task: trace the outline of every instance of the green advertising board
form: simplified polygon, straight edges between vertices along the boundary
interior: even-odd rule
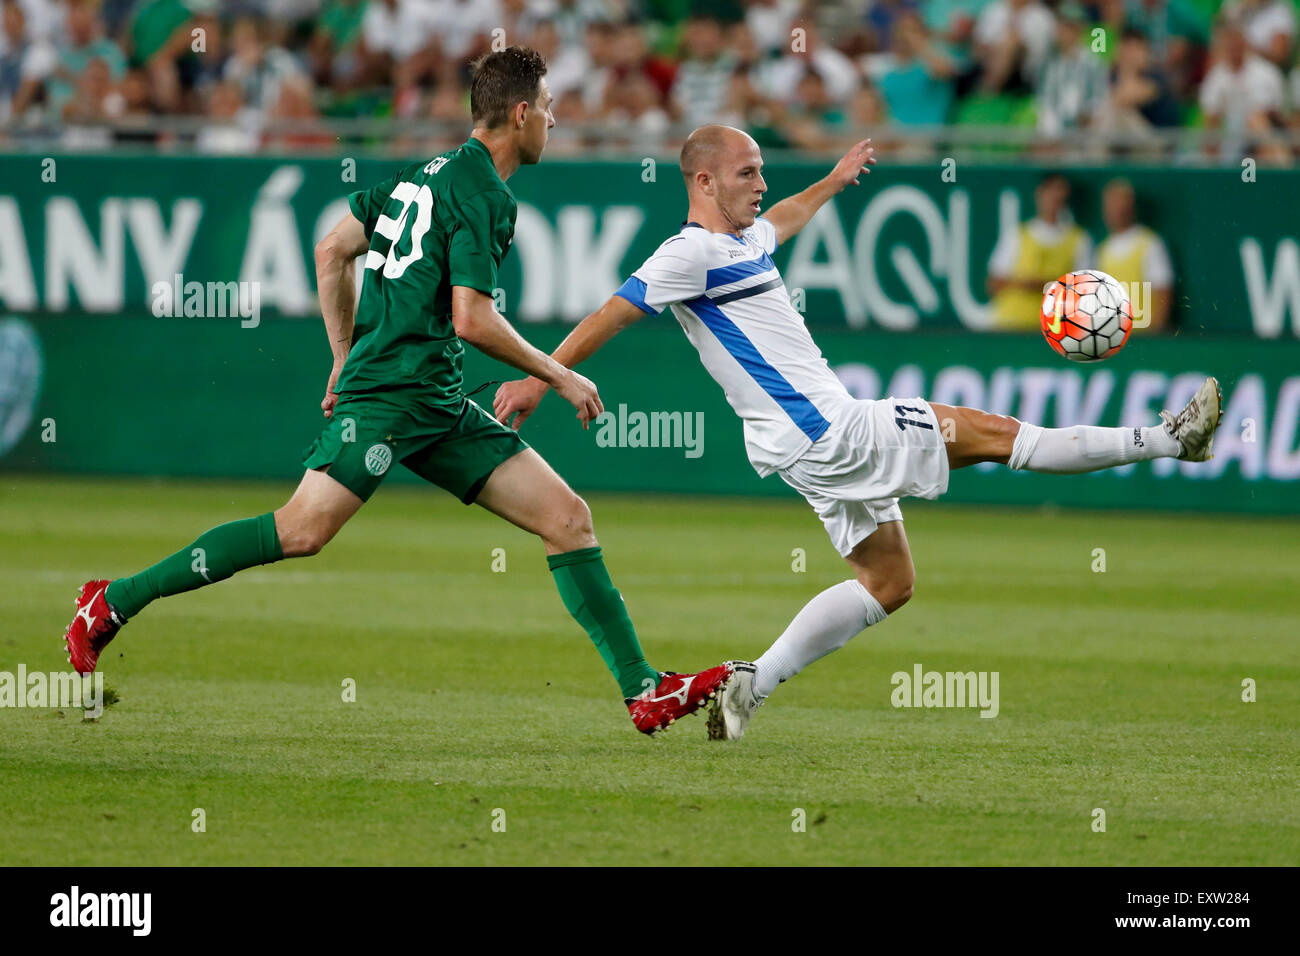
[[[399,163],[349,158],[0,155],[0,310],[18,313],[166,313],[167,290],[185,282],[244,282],[255,288],[262,314],[315,315],[312,245],[346,212],[345,194],[393,173]],[[775,256],[790,290],[802,294],[808,323],[815,327],[909,331],[948,327],[979,329],[986,325],[985,269],[1000,231],[1031,215],[1033,188],[1044,170],[1022,166],[894,165],[886,158],[861,186],[846,190]],[[1140,217],[1166,238],[1176,272],[1175,317],[1183,330],[1293,339],[1300,335],[1300,250],[1293,223],[1300,201],[1300,170],[1070,168],[1074,217],[1100,239],[1100,188],[1113,175],[1126,175],[1137,189]],[[596,162],[552,160],[520,170],[509,184],[520,202],[514,249],[504,269],[499,300],[507,316],[522,323],[574,322],[599,305],[680,224],[685,205],[680,173],[669,159],[633,157]],[[823,175],[828,164],[784,161],[765,167],[769,205]]]
[[[1077,366],[1057,357],[1040,338],[943,331],[905,333],[819,330],[815,335],[837,374],[857,397],[914,396],[1005,412],[1042,424],[1152,424],[1160,407],[1178,408],[1206,373],[1223,381],[1227,410],[1212,462],[1196,465],[1163,460],[1090,476],[1043,476],[982,465],[953,475],[948,501],[1285,513],[1300,512],[1300,342],[1262,343],[1246,337],[1136,337],[1119,356],[1102,363]],[[318,323],[280,320],[244,328],[238,320],[72,315],[0,319],[0,469],[144,475],[259,477],[295,481],[302,452],[322,425],[319,407],[331,358]],[[584,432],[565,403],[551,395],[525,426],[524,435],[577,489],[720,494],[793,494],[777,477],[759,480],[745,458],[739,423],[671,316],[650,317],[614,340],[582,369],[599,385],[610,418]],[[506,377],[509,371],[471,350],[465,366],[468,387]],[[538,346],[552,348],[566,330],[559,325],[524,329]],[[390,481],[415,480],[399,468]],[[477,396],[489,408],[493,387]]]
[[[1073,366],[1058,358],[1038,337],[985,334],[985,266],[1000,232],[1026,216],[1041,169],[1009,166],[891,165],[886,159],[860,187],[847,189],[774,257],[833,368],[858,397],[906,396],[983,407],[1044,424],[1149,424],[1161,407],[1177,408],[1203,374],[1219,375],[1229,403],[1214,462],[1198,467],[1165,461],[1098,475],[1051,478],[980,466],[953,477],[950,500],[1295,513],[1300,467],[1300,253],[1290,222],[1300,203],[1300,171],[1072,169],[1075,217],[1099,238],[1099,193],[1111,175],[1126,174],[1138,190],[1142,218],[1166,236],[1177,272],[1178,335],[1138,332],[1120,356],[1094,366]],[[267,477],[291,481],[321,422],[318,408],[329,360],[315,297],[311,247],[346,211],[346,193],[392,173],[398,163],[352,158],[0,155],[0,469],[148,475]],[[745,459],[739,424],[670,315],[641,322],[586,366],[614,419],[584,433],[554,397],[527,425],[526,435],[578,489],[790,495],[778,478],[759,481]],[[496,301],[507,317],[542,348],[553,347],[573,323],[598,306],[680,223],[685,201],[676,166],[665,159],[633,157],[597,162],[547,161],[512,178],[520,216]],[[776,162],[765,169],[770,203],[820,176],[822,163]],[[466,365],[469,386],[509,374],[472,350]]]

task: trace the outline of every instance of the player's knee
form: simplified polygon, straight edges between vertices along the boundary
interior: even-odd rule
[[[864,585],[886,612],[891,614],[904,606],[913,596],[915,573],[909,570],[905,572],[896,572],[884,578],[874,578],[868,583],[863,581]]]
[[[333,536],[330,530],[307,521],[295,520],[293,515],[285,508],[275,514],[278,535],[283,556],[289,558],[311,556],[319,553]]]
[[[318,530],[309,530],[299,536],[295,556],[312,556],[318,554],[330,540],[331,536]]]
[[[592,545],[594,538],[592,515],[588,506],[580,496],[571,492],[565,501],[560,503],[555,510],[549,527],[543,535],[547,542],[564,550],[574,550]]]
[[[899,582],[891,588],[887,596],[888,600],[881,602],[886,612],[891,614],[900,609],[911,599],[914,589],[914,579],[908,579]]]

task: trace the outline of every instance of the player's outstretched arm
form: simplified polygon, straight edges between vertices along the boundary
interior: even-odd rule
[[[870,173],[869,166],[876,164],[869,138],[854,145],[836,165],[830,174],[803,191],[777,203],[763,215],[775,227],[777,243],[783,243],[798,233],[809,221],[819,208],[850,184],[858,184],[861,175]]]
[[[577,410],[577,416],[585,428],[604,410],[595,385],[587,379],[529,344],[496,310],[492,297],[476,289],[465,286],[452,286],[453,327],[457,336],[490,356],[532,376],[557,392]]]
[[[354,260],[370,248],[364,225],[350,213],[342,218],[330,232],[315,246],[315,266],[318,291],[322,314],[333,355],[333,366],[321,406],[325,416],[330,417],[337,399],[334,388],[350,350],[354,323],[356,299]]]
[[[615,295],[596,311],[585,318],[564,340],[551,356],[554,360],[565,367],[572,368],[588,358],[620,331],[647,314],[626,299]],[[501,384],[494,398],[493,412],[499,421],[510,423],[511,416],[515,416],[513,426],[517,430],[534,411],[549,387],[546,382],[536,377]]]

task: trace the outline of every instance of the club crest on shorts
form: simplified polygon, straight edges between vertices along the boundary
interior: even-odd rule
[[[369,448],[365,453],[364,462],[367,471],[374,476],[381,476],[386,473],[392,462],[392,451],[386,444],[378,443]]]

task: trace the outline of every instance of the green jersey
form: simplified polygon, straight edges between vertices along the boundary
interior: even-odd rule
[[[418,393],[422,401],[443,404],[459,402],[463,396],[462,381],[463,344],[454,332],[451,304],[452,286],[466,286],[491,295],[498,286],[497,272],[513,238],[516,213],[515,198],[497,173],[489,151],[481,141],[472,138],[463,145],[426,162],[409,165],[388,181],[348,196],[352,213],[363,223],[370,243],[350,351],[335,390],[341,395],[400,390]]]

